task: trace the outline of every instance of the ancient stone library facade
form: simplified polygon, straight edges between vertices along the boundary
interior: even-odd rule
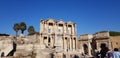
[[[118,48],[120,49],[120,36],[110,36],[108,31],[104,32],[98,32],[94,34],[82,34],[78,39],[77,35],[76,24],[72,22],[65,22],[61,20],[56,21],[53,19],[48,19],[46,20],[41,20],[40,23],[40,30],[39,34],[29,35],[30,36],[23,35],[23,34],[18,37],[10,36],[0,36],[0,55],[1,57],[18,58],[80,58],[84,56],[82,55],[86,55],[86,58],[93,57],[94,57],[96,51],[100,51],[100,46],[103,44],[107,45],[105,46],[111,49]],[[80,31],[79,29],[78,31]]]
[[[47,46],[48,47],[53,48],[57,47],[59,49],[57,50],[66,51],[75,51],[77,47],[76,44],[77,44],[76,29],[76,24],[71,22],[63,22],[62,20],[56,21],[52,20],[54,19],[51,19],[47,20],[41,20],[40,23],[40,44],[43,45]]]

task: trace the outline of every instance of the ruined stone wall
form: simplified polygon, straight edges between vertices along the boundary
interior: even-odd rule
[[[12,41],[13,37],[9,36],[0,36],[0,56],[3,55],[1,56],[6,56],[10,53],[13,48],[13,39]]]
[[[117,48],[120,50],[120,36],[112,36],[110,37],[111,45],[112,49]]]

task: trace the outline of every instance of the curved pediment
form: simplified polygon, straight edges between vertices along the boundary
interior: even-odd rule
[[[54,23],[55,22],[54,19],[50,18],[45,22],[50,23],[48,22]]]

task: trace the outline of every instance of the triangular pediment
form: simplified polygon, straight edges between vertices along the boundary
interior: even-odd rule
[[[63,24],[65,23],[61,20],[57,21],[58,24]]]
[[[70,21],[68,22],[66,23],[68,24],[72,24],[74,23]]]

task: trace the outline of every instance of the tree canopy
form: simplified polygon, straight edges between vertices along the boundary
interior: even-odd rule
[[[33,26],[29,26],[28,31],[29,35],[31,35],[35,34],[35,31]]]
[[[16,33],[16,38],[18,36],[18,32],[20,29],[20,25],[17,23],[15,23],[13,27],[13,28]]]
[[[24,34],[24,32],[27,28],[26,24],[23,22],[21,22],[20,25],[20,29],[22,34]]]
[[[120,32],[114,31],[109,31],[110,36],[120,36]]]

